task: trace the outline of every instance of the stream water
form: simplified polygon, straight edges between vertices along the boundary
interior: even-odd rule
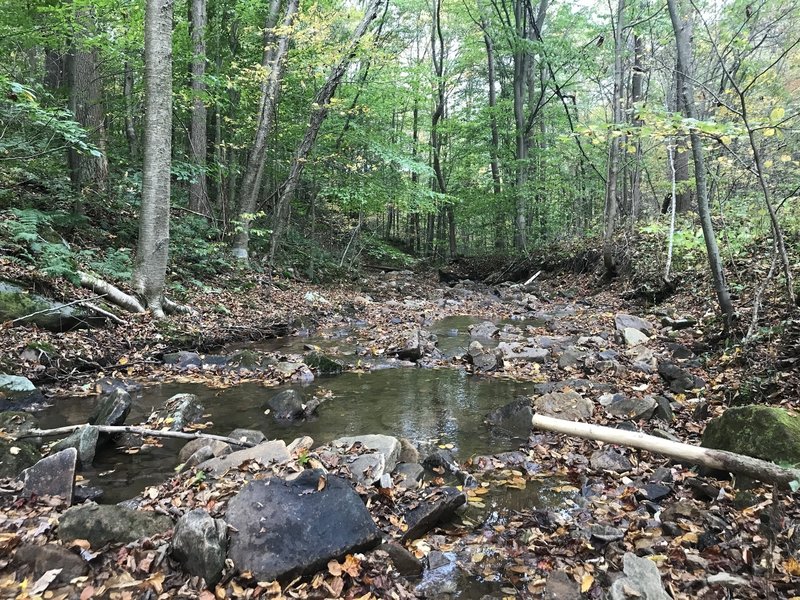
[[[347,373],[335,377],[319,378],[312,384],[298,388],[308,395],[328,391],[333,395],[320,406],[316,419],[293,423],[280,423],[264,412],[267,399],[289,386],[268,388],[251,383],[220,390],[196,384],[166,384],[145,388],[135,400],[128,422],[142,422],[157,407],[174,394],[189,392],[198,396],[213,424],[207,432],[225,435],[237,427],[261,430],[271,439],[282,439],[288,442],[302,435],[310,435],[319,445],[341,436],[377,433],[405,437],[415,443],[423,454],[439,445],[452,445],[452,451],[462,461],[473,455],[489,454],[516,449],[522,441],[489,429],[483,422],[485,415],[493,409],[511,401],[517,395],[530,393],[530,386],[509,381],[476,377],[459,370],[406,368],[377,371],[365,374]],[[105,491],[104,502],[115,502],[131,497],[147,486],[159,483],[172,474],[177,462],[177,453],[184,441],[164,438],[160,448],[146,448],[132,456],[112,450],[100,453],[95,460],[95,470],[83,475]],[[66,398],[40,413],[41,426],[50,427],[87,422],[95,402],[86,398]]]

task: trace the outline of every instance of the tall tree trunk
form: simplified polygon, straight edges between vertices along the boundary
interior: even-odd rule
[[[412,113],[412,158],[415,163],[418,155],[419,133],[419,101],[415,95]],[[417,254],[421,251],[421,239],[420,216],[418,207],[415,207],[412,217],[412,229],[413,237],[411,241],[412,247]],[[412,171],[411,177],[412,187],[415,190],[419,182],[419,174],[416,168]]]
[[[275,112],[285,55],[288,49],[289,31],[298,8],[298,0],[288,0],[283,21],[283,32],[278,40],[275,36],[275,30],[280,8],[280,0],[272,0],[265,30],[265,50],[263,55],[262,64],[268,71],[268,76],[262,81],[260,102],[259,117],[254,139],[251,146],[241,186],[238,216],[238,229],[234,238],[232,250],[234,257],[247,261],[249,250],[249,233],[257,203],[258,194],[261,184],[268,137],[273,129]]]
[[[724,320],[726,332],[729,328],[734,316],[734,310],[724,276],[723,267],[714,231],[708,200],[704,154],[701,137],[693,127],[690,131],[690,138],[694,163],[698,209],[716,294]],[[680,92],[684,103],[685,116],[690,119],[696,119],[693,84],[693,73],[691,61],[691,49],[686,22],[681,18],[676,0],[667,0],[668,7],[676,42],[678,72],[684,75]]]
[[[172,120],[172,32],[173,0],[147,0],[145,19],[145,106],[144,129],[144,157],[139,236],[133,282],[133,287],[143,298],[148,307],[158,319],[163,317],[164,291],[168,259]]]
[[[689,162],[690,150],[685,136],[676,137],[676,149],[674,155],[674,164],[676,188],[676,213],[685,213],[691,210],[693,195],[689,184],[690,174]],[[682,91],[684,84],[684,75],[678,67],[675,75],[676,89],[675,87],[676,100],[675,105],[678,113],[685,114],[685,104]],[[671,177],[671,168],[668,164],[668,173]]]
[[[494,224],[495,228],[494,241],[494,249],[501,252],[504,248],[505,242],[503,233],[504,217],[501,205],[502,199],[502,184],[499,160],[499,134],[496,111],[497,98],[496,93],[496,78],[493,40],[489,34],[487,20],[483,17],[480,24],[483,31],[487,58],[488,96],[489,118],[491,139],[490,154],[490,165],[492,180],[492,186],[494,198]]]
[[[441,0],[433,0],[433,20],[431,26],[431,53],[435,86],[435,102],[431,120],[431,134],[430,141],[432,164],[434,175],[434,190],[445,197],[447,193],[447,187],[441,163],[442,141],[440,126],[445,116],[446,102],[445,96],[444,63],[444,43],[441,24]],[[448,224],[448,249],[451,257],[455,255],[455,220],[452,206],[446,205],[442,209],[446,213]],[[446,199],[442,200],[447,203]]]
[[[207,216],[212,215],[208,197],[206,168],[207,154],[207,112],[205,102],[205,94],[206,44],[205,37],[207,25],[206,0],[189,0],[189,11],[190,31],[193,53],[190,67],[191,73],[192,113],[190,122],[189,143],[190,161],[195,170],[193,179],[189,189],[189,209]]]
[[[129,149],[130,157],[132,161],[136,161],[138,157],[138,140],[135,127],[134,112],[134,104],[133,91],[134,87],[133,70],[129,60],[124,61],[123,86],[123,94],[125,106],[125,134]]]
[[[90,139],[99,150],[99,155],[82,153],[72,148],[68,154],[71,180],[78,194],[75,207],[77,212],[82,212],[81,196],[84,192],[97,193],[105,193],[107,189],[108,165],[106,154],[106,137],[102,91],[102,84],[97,50],[82,47],[83,38],[88,37],[94,29],[94,16],[91,9],[81,8],[76,13],[76,38],[74,47],[69,58],[70,91],[69,105],[75,119],[88,133]]]
[[[643,81],[644,69],[642,60],[643,56],[643,41],[641,36],[634,34],[634,62],[631,77],[631,88],[630,99],[632,106],[631,114],[634,127],[640,128],[642,124],[636,113],[638,108],[637,104],[643,100]],[[641,188],[642,148],[641,137],[637,134],[635,144],[636,149],[630,177],[630,206],[631,228],[635,223],[641,210]]]
[[[361,39],[366,33],[371,22],[375,19],[384,0],[371,0],[361,21],[354,31],[349,40],[347,49],[339,61],[330,72],[325,83],[315,96],[308,125],[304,136],[294,154],[287,179],[284,184],[275,209],[273,230],[270,249],[269,262],[273,265],[276,252],[285,225],[284,221],[288,214],[289,205],[298,187],[307,158],[313,148],[320,129],[328,114],[330,103],[358,48]]]
[[[612,129],[608,149],[608,160],[604,215],[604,230],[603,253],[604,265],[607,277],[614,275],[616,267],[614,257],[613,237],[617,216],[618,208],[617,187],[621,136],[616,133],[622,122],[621,100],[623,77],[623,71],[622,57],[624,50],[623,41],[625,0],[619,0],[614,28],[614,70],[612,100]]]
[[[44,60],[45,64],[43,83],[45,87],[52,91],[57,91],[64,85],[65,73],[65,56],[61,51],[47,48],[45,51],[45,56]]]
[[[527,205],[528,148],[527,143],[525,109],[526,79],[528,71],[528,55],[524,48],[523,40],[527,38],[527,15],[525,0],[514,0],[515,47],[513,53],[513,108],[515,124],[515,158],[514,247],[517,252],[521,253],[526,250],[527,242],[527,221],[526,217]]]

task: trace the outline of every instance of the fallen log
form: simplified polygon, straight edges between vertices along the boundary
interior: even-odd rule
[[[97,277],[78,270],[77,274],[80,280],[81,286],[90,289],[96,293],[106,297],[106,299],[114,304],[134,313],[144,313],[145,309],[137,298],[124,292],[115,286]]]
[[[201,438],[224,442],[233,445],[245,447],[252,447],[257,444],[243,440],[214,434],[198,432],[187,432],[164,430],[158,430],[135,426],[95,426],[99,432],[112,434],[129,433],[145,436],[177,438],[190,440]],[[15,437],[18,439],[34,437],[51,437],[69,434],[87,425],[88,424],[80,424],[45,430],[33,429]]]
[[[676,460],[748,477],[752,479],[790,489],[794,482],[800,482],[800,470],[782,467],[770,462],[727,451],[700,447],[672,441],[641,433],[621,430],[608,427],[571,421],[535,414],[532,419],[533,428],[614,444],[627,446],[663,455]]]

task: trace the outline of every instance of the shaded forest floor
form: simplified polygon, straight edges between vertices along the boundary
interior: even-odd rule
[[[132,378],[145,383],[171,379],[229,386],[248,379],[278,385],[291,377],[277,372],[179,370],[162,364],[163,354],[180,350],[210,351],[240,342],[315,330],[322,335],[357,322],[367,325],[351,332],[363,358],[383,358],[402,348],[409,334],[447,316],[470,315],[488,320],[556,316],[528,329],[529,335],[602,337],[603,350],[617,350],[622,369],[605,369],[581,360],[574,363],[507,361],[503,368],[474,376],[511,378],[542,383],[573,382],[568,386],[596,402],[593,422],[617,426],[627,420],[601,411],[598,398],[609,391],[637,399],[649,394],[668,394],[676,408],[674,421],[663,427],[646,421],[625,425],[650,433],[656,426],[680,441],[697,444],[707,421],[733,403],[766,402],[796,409],[796,370],[775,368],[776,364],[793,365],[792,331],[767,330],[758,344],[747,346],[717,337],[720,329],[709,286],[703,278],[685,279],[657,306],[642,292],[643,278],[632,277],[605,284],[594,272],[561,271],[544,273],[525,289],[462,282],[451,288],[439,282],[439,273],[382,273],[347,284],[319,286],[293,280],[269,281],[251,273],[230,274],[185,299],[199,312],[158,322],[145,315],[124,316],[128,325],[55,334],[26,327],[0,328],[3,368],[47,385],[48,394],[93,393],[100,377]],[[453,522],[408,546],[420,558],[435,552],[455,552],[460,570],[473,582],[488,581],[500,585],[487,591],[487,597],[603,597],[621,568],[625,551],[649,557],[659,568],[664,586],[674,598],[786,598],[800,595],[800,566],[795,557],[800,544],[800,515],[795,494],[719,480],[644,452],[615,449],[629,466],[617,473],[592,459],[608,448],[596,443],[534,432],[519,451],[490,457],[456,457],[481,483],[469,496],[469,510]],[[280,588],[237,576],[216,590],[217,597],[414,597],[414,584],[396,576],[389,563],[371,554],[348,572],[334,569]],[[204,597],[195,578],[188,581],[159,558],[165,539],[119,548],[101,556],[99,567],[77,589],[104,588],[108,597]],[[648,347],[656,357],[675,357],[676,347],[686,351],[687,368],[707,383],[705,390],[672,394],[659,374],[634,370],[621,342],[613,337],[615,314],[628,313],[659,323],[662,318],[692,318],[697,324],[684,330],[657,329]],[[61,508],[40,503],[4,502],[5,518],[28,543],[53,538],[52,526],[40,527]],[[535,486],[543,482],[560,507],[518,507],[497,516],[489,499],[491,490]],[[187,475],[164,483],[152,503],[189,510],[231,491],[211,488],[208,494],[196,494],[195,483]],[[358,489],[379,521],[390,522],[386,500],[378,490]],[[461,358],[438,357],[420,361],[429,367],[474,368]],[[31,276],[10,263],[0,262],[0,276],[23,281]],[[67,302],[89,292],[54,285],[53,294]],[[415,502],[415,491],[390,499],[399,506]],[[785,315],[765,309],[766,320],[777,323]],[[347,368],[368,369],[357,356]]]

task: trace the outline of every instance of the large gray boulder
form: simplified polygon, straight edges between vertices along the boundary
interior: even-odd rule
[[[385,460],[387,472],[393,471],[399,459],[402,448],[400,441],[396,438],[392,436],[377,434],[365,434],[357,436],[348,436],[337,438],[330,443],[330,446],[346,451],[358,444],[366,449],[382,454]]]
[[[379,481],[384,473],[390,473],[398,463],[402,448],[400,441],[395,437],[383,435],[370,434],[366,435],[343,437],[335,440],[330,443],[331,448],[341,453],[344,461],[356,482],[363,485],[371,485]],[[348,453],[355,445],[372,452],[354,455]]]
[[[206,438],[196,438],[186,443],[179,452],[178,459],[180,464],[184,463],[201,448],[209,448],[210,457],[218,457],[223,456],[232,452],[232,447],[228,444],[219,440],[215,440]]]
[[[209,587],[213,587],[221,578],[225,563],[227,544],[227,524],[222,520],[213,518],[203,509],[197,508],[183,515],[176,523],[171,544],[171,554],[180,563],[184,570],[192,574],[201,576]]]
[[[42,459],[32,466],[21,472],[20,477],[24,484],[23,495],[28,496],[60,496],[68,506],[72,503],[78,452],[75,448],[68,448]]]
[[[152,512],[140,511],[117,505],[100,505],[88,503],[70,508],[60,517],[58,529],[58,538],[63,541],[78,539],[86,539],[94,549],[109,543],[128,543],[144,537],[150,537],[167,532],[174,526],[169,517]]]
[[[655,563],[647,558],[640,558],[628,551],[623,558],[623,569],[625,576],[618,579],[613,583],[610,592],[611,600],[670,600],[670,596],[666,593],[661,582],[661,577]]]
[[[497,351],[502,354],[504,360],[512,360],[522,362],[531,362],[544,363],[547,358],[550,354],[550,350],[544,348],[524,345],[517,342],[500,342],[497,347]]]
[[[613,416],[620,417],[629,418],[633,420],[650,420],[658,405],[655,399],[651,396],[646,396],[642,398],[629,397],[623,394],[604,394],[599,399],[600,404],[604,407],[607,413]]]
[[[454,488],[446,487],[442,488],[435,488],[422,500],[418,506],[405,515],[405,520],[408,527],[402,536],[403,541],[412,540],[421,537],[438,524],[450,518],[460,506],[466,503],[466,497],[464,493]]]
[[[499,331],[498,327],[492,321],[485,321],[478,324],[470,325],[469,328],[470,336],[474,339],[476,338],[485,340],[498,337]]]
[[[346,480],[333,476],[326,476],[322,470],[307,470],[291,481],[275,478],[250,482],[229,502],[226,519],[231,528],[228,556],[240,571],[251,571],[257,580],[283,580],[296,576],[315,572],[326,565],[331,559],[339,559],[350,553],[371,549],[381,542],[381,534],[363,503]]]

